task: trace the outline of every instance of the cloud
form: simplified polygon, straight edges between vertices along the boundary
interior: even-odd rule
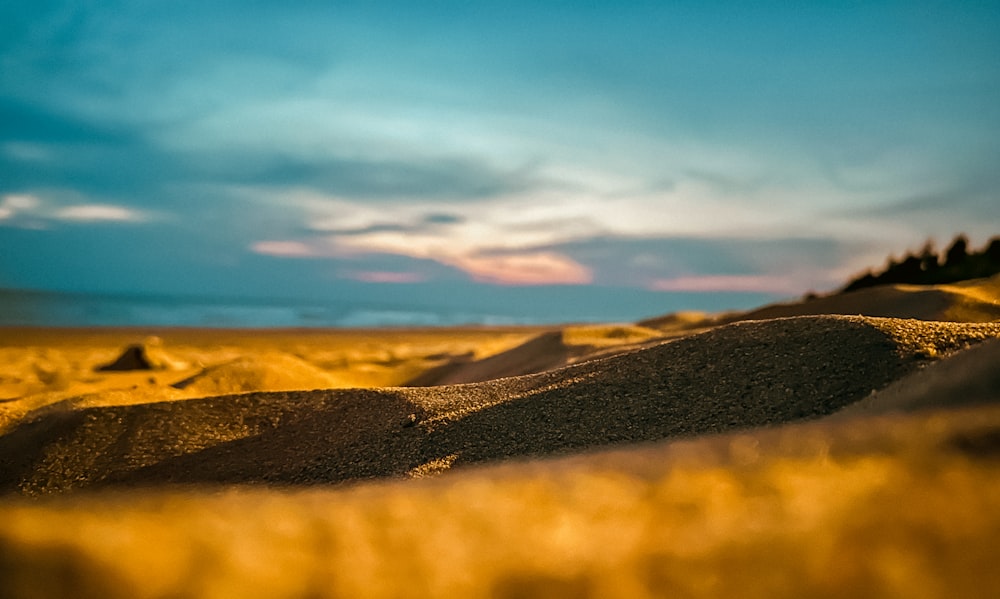
[[[341,274],[346,278],[369,283],[396,284],[402,284],[423,282],[427,280],[427,276],[421,273],[409,272],[373,271],[348,271]]]
[[[268,256],[298,258],[315,257],[319,255],[314,248],[300,241],[279,241],[270,240],[266,241],[259,241],[251,244],[250,249],[255,253]]]
[[[76,222],[141,222],[147,219],[141,212],[126,207],[104,204],[79,204],[81,205],[68,206],[54,211],[50,216],[57,220]]]
[[[340,198],[332,198],[307,190],[297,189],[280,194],[284,202],[301,208],[307,229],[314,235],[302,240],[258,242],[251,247],[254,252],[275,255],[341,258],[377,254],[403,256],[420,260],[429,260],[461,270],[474,280],[504,285],[583,284],[593,280],[588,268],[557,252],[537,248],[597,230],[587,222],[559,216],[559,206],[551,207],[538,199],[511,197],[458,205],[443,203],[413,204],[409,202],[372,205]]]
[[[159,203],[159,208],[175,199],[165,190],[172,184],[197,178],[198,172],[190,167],[189,157],[164,152],[149,141],[146,131],[123,122],[88,119],[71,100],[67,106],[55,107],[49,105],[49,99],[41,99],[31,104],[0,98],[0,121],[12,123],[0,133],[0,182],[6,190],[42,190],[100,198],[102,203],[141,205],[148,209]]]
[[[359,201],[471,201],[526,190],[534,184],[532,170],[526,167],[502,168],[476,157],[428,156],[432,151],[383,153],[369,157],[354,156],[365,145],[362,141],[355,147],[336,150],[317,142],[316,148],[288,149],[269,136],[261,144],[239,143],[232,140],[246,134],[236,131],[218,133],[201,144],[200,133],[184,138],[180,148],[170,141],[166,146],[179,154],[190,157],[189,168],[192,173],[221,184],[264,186],[295,186],[311,188],[330,196],[349,197]],[[216,147],[218,136],[229,140],[224,147]],[[334,139],[339,135],[332,130],[328,135]],[[300,137],[310,135],[309,131],[303,131]]]
[[[76,107],[56,108],[48,107],[45,102],[15,100],[8,98],[0,98],[0,116],[5,122],[3,133],[4,140],[8,142],[7,150],[13,145],[16,152],[17,145],[54,142],[69,143],[105,143],[120,142],[130,137],[121,127],[97,123],[76,113]]]
[[[844,279],[843,264],[855,258],[859,250],[854,244],[831,237],[773,237],[749,238],[680,236],[643,238],[611,237],[583,240],[551,248],[592,269],[595,283],[600,285],[634,287],[664,291],[741,291],[781,296],[798,295],[810,290],[825,290],[838,286]]]
[[[20,212],[26,212],[34,210],[40,204],[39,200],[35,196],[24,194],[9,194],[3,196],[0,200],[0,220],[11,218]]]
[[[590,189],[554,184],[519,193],[459,204],[444,202],[382,202],[374,204],[303,188],[242,187],[233,191],[262,205],[281,206],[286,215],[299,213],[306,234],[252,244],[253,252],[277,256],[342,258],[363,255],[393,255],[431,261],[458,269],[474,280],[493,284],[520,285],[599,283],[649,287],[659,285],[653,282],[693,274],[767,274],[791,267],[791,262],[802,260],[803,247],[823,266],[818,275],[797,273],[795,280],[804,285],[823,284],[826,269],[838,256],[823,257],[825,235],[810,241],[808,228],[796,233],[801,241],[779,237],[792,216],[778,208],[766,209],[751,205],[733,206],[716,189],[699,181],[681,181],[673,185],[646,189],[638,182],[602,180]],[[770,285],[773,289],[788,290],[788,285]]]
[[[17,142],[13,141],[5,143],[0,146],[0,150],[9,157],[17,161],[24,162],[45,162],[52,159],[52,151],[46,146],[42,144],[27,142]]]
[[[309,243],[292,240],[279,240],[259,241],[250,245],[250,250],[257,254],[283,258],[322,258],[351,261],[374,255],[395,256],[401,259],[427,260],[458,269],[477,282],[505,285],[561,285],[590,283],[593,279],[590,269],[561,254],[551,251],[513,251],[501,254],[453,251],[439,251],[417,256],[403,252],[362,250],[354,248],[345,249],[321,239]],[[345,270],[340,273],[345,278],[366,282],[387,283],[409,283],[429,280],[432,275],[419,272],[372,270]]]
[[[41,204],[38,198],[32,195],[26,194],[8,194],[0,197],[0,221],[12,221],[17,217],[23,215],[32,215]]]
[[[451,264],[468,273],[475,281],[504,285],[574,285],[587,284],[593,282],[593,274],[588,268],[563,255],[553,252],[534,252],[530,251],[500,255],[473,255],[442,259],[443,262]]]
[[[45,223],[59,222],[84,224],[89,223],[142,223],[150,220],[152,215],[130,207],[103,203],[73,203],[52,206],[52,202],[44,201],[35,194],[5,194],[0,201],[0,221],[5,221],[16,226],[27,226],[34,229]],[[79,195],[54,192],[54,196],[70,196],[79,199]]]

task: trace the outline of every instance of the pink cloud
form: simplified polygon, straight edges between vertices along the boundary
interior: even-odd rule
[[[423,274],[411,272],[371,271],[356,271],[345,274],[347,277],[355,280],[372,283],[387,283],[391,284],[414,283],[426,281],[427,277]]]
[[[386,249],[364,251],[360,248],[336,247],[323,251],[313,244],[289,240],[257,241],[249,247],[255,253],[285,258],[324,257],[332,258],[338,256],[367,254],[398,255],[430,260],[462,270],[478,282],[505,285],[566,285],[591,283],[594,279],[591,270],[568,257],[554,252],[530,251],[525,252],[481,255],[454,251],[422,252],[390,251]],[[356,280],[375,283],[412,283],[428,280],[423,273],[403,271],[346,271],[343,276]]]
[[[280,257],[311,257],[316,255],[313,249],[304,243],[297,241],[259,241],[251,245],[251,250],[256,253],[266,255]]]
[[[471,275],[476,281],[505,285],[557,285],[586,284],[592,282],[593,275],[590,269],[565,256],[550,252],[525,253],[479,256],[465,256],[452,259],[450,263]]]
[[[804,289],[803,284],[786,275],[706,275],[702,276],[685,276],[669,279],[658,279],[652,282],[649,288],[656,291],[693,292],[750,292],[792,294],[802,293]]]

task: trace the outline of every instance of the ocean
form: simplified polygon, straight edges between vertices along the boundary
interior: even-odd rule
[[[486,300],[471,301],[456,294],[440,293],[431,297],[400,293],[367,300],[314,300],[227,298],[163,295],[69,293],[44,291],[0,290],[0,326],[85,327],[160,327],[249,328],[346,328],[425,327],[463,325],[528,325],[576,322],[627,322],[680,310],[718,311],[754,307],[771,298],[757,294],[682,294],[635,292],[628,293],[614,289],[580,289],[519,290],[498,289]]]
[[[0,290],[0,326],[91,327],[118,327],[141,326],[226,328],[361,328],[404,326],[443,326],[469,324],[497,325],[520,324],[541,324],[545,319],[482,312],[424,309],[386,303],[382,304],[308,301],[142,295],[87,294]]]

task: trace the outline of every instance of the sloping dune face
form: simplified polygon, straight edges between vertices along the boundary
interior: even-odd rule
[[[967,281],[955,284],[922,286],[910,285],[887,285],[827,296],[808,301],[767,306],[736,316],[739,320],[776,318],[803,315],[834,314],[857,314],[880,317],[908,318],[933,321],[976,322],[990,322],[1000,320],[1000,274],[990,278]]]
[[[851,417],[945,407],[965,407],[1000,402],[1000,340],[993,339],[963,351],[946,360],[937,362],[920,371],[896,381],[884,389],[844,409],[840,416]]]
[[[856,317],[820,316],[737,323],[633,352],[538,374],[472,384],[427,388],[256,393],[150,404],[77,409],[56,407],[0,438],[0,491],[33,494],[54,493],[76,488],[179,483],[244,483],[317,484],[420,473],[430,470],[515,457],[547,455],[622,443],[648,441],[794,421],[830,414],[905,375],[927,361],[1000,334],[1000,324],[957,324]]]

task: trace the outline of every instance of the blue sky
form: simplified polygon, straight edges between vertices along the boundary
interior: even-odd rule
[[[699,302],[708,294],[727,296],[732,306],[834,289],[852,274],[933,237],[941,244],[964,230],[978,246],[1000,229],[1000,4],[993,2],[350,2],[12,1],[0,6],[0,287],[80,291],[365,298],[448,295],[471,303],[518,292],[544,305],[621,292],[646,299],[639,309]]]

